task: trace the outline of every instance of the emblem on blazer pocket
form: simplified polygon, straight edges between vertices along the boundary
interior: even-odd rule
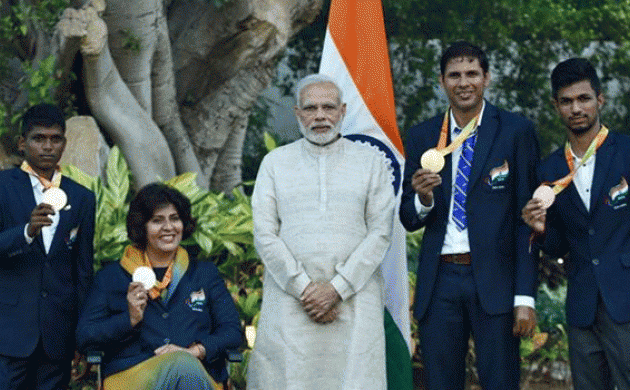
[[[609,192],[609,196],[604,203],[610,206],[615,210],[628,206],[628,184],[625,178],[622,176],[619,184],[611,188]]]
[[[206,301],[205,290],[203,288],[198,291],[194,291],[191,293],[189,298],[187,298],[186,303],[193,311],[202,312]]]
[[[509,165],[506,159],[501,166],[499,166],[491,169],[489,175],[483,181],[490,186],[494,190],[498,190],[505,189],[506,185],[509,175]]]

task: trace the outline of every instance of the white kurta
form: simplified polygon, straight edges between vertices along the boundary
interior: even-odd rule
[[[260,167],[252,199],[255,246],[265,265],[263,299],[255,346],[248,365],[248,390],[273,390],[386,389],[384,330],[383,325],[383,280],[379,266],[389,246],[394,214],[395,202],[389,166],[385,157],[373,147],[343,139],[325,147],[318,147],[302,139],[273,151],[265,157]],[[342,298],[339,317],[330,324],[319,324],[311,320],[300,304],[299,297],[310,281],[331,282]]]

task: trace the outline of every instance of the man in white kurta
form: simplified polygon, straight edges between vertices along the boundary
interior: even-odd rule
[[[311,389],[324,390],[335,389],[386,389],[383,314],[383,280],[379,266],[389,246],[395,202],[389,167],[384,156],[372,147],[339,137],[339,131],[345,108],[341,103],[341,95],[334,82],[315,74],[298,85],[299,106],[295,109],[305,138],[274,150],[265,157],[259,170],[252,200],[255,246],[265,266],[262,308],[254,350],[249,360],[248,375],[248,390]],[[337,104],[338,116],[328,104],[331,99]],[[320,299],[332,291],[334,300]]]

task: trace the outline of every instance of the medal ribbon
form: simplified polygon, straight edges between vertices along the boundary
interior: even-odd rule
[[[602,125],[599,131],[589,146],[586,152],[576,167],[574,166],[573,157],[570,145],[568,141],[566,142],[564,152],[565,158],[570,171],[570,173],[564,177],[557,180],[551,183],[542,183],[548,185],[552,185],[553,193],[557,195],[562,191],[569,186],[578,170],[582,166],[590,159],[604,142],[609,132],[608,128],[606,126]]]
[[[59,167],[56,168],[51,181],[46,178],[41,176],[30,166],[26,160],[21,164],[20,169],[28,174],[33,176],[37,178],[45,189],[50,189],[48,188],[54,187],[59,188],[60,186],[62,176]]]
[[[441,152],[440,153],[444,156],[451,153],[462,145],[463,143],[470,135],[476,129],[479,117],[479,114],[474,118],[467,124],[459,135],[454,139],[450,145],[446,146],[447,139],[449,131],[449,117],[450,109],[445,114],[441,129],[439,142],[435,149]]]

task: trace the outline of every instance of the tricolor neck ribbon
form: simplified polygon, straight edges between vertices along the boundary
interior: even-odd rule
[[[454,139],[450,145],[446,146],[448,135],[450,130],[449,128],[450,110],[447,110],[444,117],[441,129],[439,141],[436,149],[444,156],[451,153],[462,145],[465,140],[474,132],[478,124],[479,114],[474,118],[467,124],[459,135]]]
[[[62,176],[59,167],[56,168],[54,173],[52,179],[50,180],[38,174],[30,165],[26,160],[21,164],[20,169],[28,174],[33,176],[37,178],[45,189],[50,189],[48,188],[54,187],[59,188],[61,183]]]
[[[178,245],[174,260],[168,266],[162,281],[158,282],[155,286],[148,291],[149,297],[154,300],[159,297],[165,299],[168,294],[167,288],[169,288],[172,281],[177,284],[182,276],[188,268],[189,264],[189,257],[187,251],[182,247]],[[131,276],[137,267],[142,266],[153,268],[146,252],[132,245],[128,245],[125,249],[123,256],[120,261],[120,264]]]
[[[564,154],[569,170],[569,174],[551,183],[542,183],[552,186],[555,195],[557,195],[562,191],[569,186],[580,167],[586,164],[587,161],[594,155],[596,151],[605,141],[609,132],[608,128],[606,126],[602,125],[599,131],[589,146],[586,152],[576,167],[573,160],[570,143],[567,140],[564,150]]]

